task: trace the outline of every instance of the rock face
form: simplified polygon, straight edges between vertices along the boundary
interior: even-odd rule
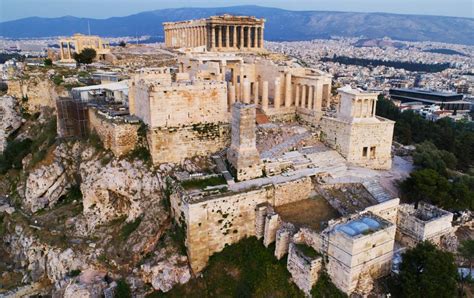
[[[6,141],[8,136],[17,129],[21,126],[22,120],[21,116],[16,108],[17,104],[16,100],[12,97],[8,96],[0,97],[0,153],[3,152],[6,147],[7,143]]]
[[[17,225],[14,233],[7,235],[3,239],[9,250],[16,262],[27,269],[29,273],[25,281],[39,281],[44,275],[53,283],[57,283],[63,279],[71,270],[81,270],[85,263],[84,256],[77,254],[70,248],[64,250],[50,246],[41,242],[36,238],[25,231],[21,226]]]
[[[158,176],[150,171],[140,162],[131,163],[125,160],[115,160],[103,166],[100,161],[92,161],[81,165],[81,174],[82,180],[81,189],[83,196],[83,205],[84,209],[83,213],[88,221],[89,228],[93,228],[99,224],[103,224],[119,217],[126,216],[128,221],[134,220],[143,214],[148,205],[143,202],[154,202],[158,204],[161,198],[160,185],[160,181]]]
[[[42,74],[31,74],[30,79],[20,80],[12,80],[8,81],[8,94],[20,99],[24,97],[28,97],[28,109],[32,112],[36,112],[40,110],[40,108],[45,106],[55,108],[55,101],[60,96],[67,96],[67,91],[60,87],[55,86],[49,79]]]
[[[31,173],[27,178],[25,190],[25,198],[24,202],[26,207],[32,212],[35,212],[44,208],[55,204],[61,196],[65,194],[70,184],[67,178],[66,170],[62,164],[58,161],[54,161],[51,165],[42,166]]]
[[[155,263],[147,263],[141,266],[144,281],[151,283],[154,289],[166,292],[172,289],[176,284],[183,284],[189,281],[191,277],[191,273],[187,261],[187,257],[176,254],[172,254],[171,256],[167,256],[167,253],[163,250],[156,254],[159,260]]]

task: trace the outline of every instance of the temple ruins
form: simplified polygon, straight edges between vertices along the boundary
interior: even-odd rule
[[[96,58],[98,60],[106,60],[106,55],[110,54],[110,48],[109,43],[105,41],[98,36],[85,35],[81,34],[76,34],[69,38],[64,38],[59,40],[60,52],[60,62],[74,62],[74,53],[81,53],[84,49],[89,48],[94,49],[97,55]]]
[[[221,15],[223,16],[214,16],[204,19],[185,21],[163,23],[165,36],[165,46],[172,48],[186,48],[203,47],[209,51],[261,51],[264,47],[264,26],[265,20],[253,17],[241,16]]]

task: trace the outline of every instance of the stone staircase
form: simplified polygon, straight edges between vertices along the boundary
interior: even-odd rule
[[[364,186],[370,194],[380,203],[390,200],[393,198],[390,194],[388,194],[386,190],[376,181],[367,181],[362,183]]]

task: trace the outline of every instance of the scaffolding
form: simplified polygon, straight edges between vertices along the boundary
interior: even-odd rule
[[[56,104],[58,117],[58,135],[63,138],[76,137],[85,137],[88,133],[88,110],[87,103],[81,101],[75,100],[70,97],[61,97],[56,100]]]

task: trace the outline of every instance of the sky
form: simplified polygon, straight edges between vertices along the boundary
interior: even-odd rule
[[[124,16],[144,11],[166,8],[187,7],[216,7],[240,5],[256,5],[283,8],[293,10],[351,11],[356,12],[383,12],[407,14],[419,14],[453,16],[474,18],[474,0],[258,0],[249,1],[245,0],[209,0],[205,1],[199,0],[175,0],[171,1],[157,0],[0,0],[0,21],[5,21],[34,16],[47,17],[56,17],[68,15],[80,17],[105,18],[116,16]]]

